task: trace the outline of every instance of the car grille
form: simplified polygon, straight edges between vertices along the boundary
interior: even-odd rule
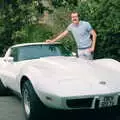
[[[118,103],[116,104],[120,105],[120,95],[118,98]]]
[[[96,99],[95,103],[95,107],[96,109],[99,108],[99,104],[100,100],[98,99]]]
[[[73,108],[90,108],[92,105],[93,98],[83,98],[81,99],[77,99],[67,100],[66,103],[68,107]]]

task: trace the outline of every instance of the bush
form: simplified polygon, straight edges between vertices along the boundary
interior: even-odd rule
[[[27,42],[42,42],[49,38],[49,37],[53,35],[51,29],[52,28],[45,24],[37,24],[35,25],[31,25],[26,28],[28,33],[28,37]]]

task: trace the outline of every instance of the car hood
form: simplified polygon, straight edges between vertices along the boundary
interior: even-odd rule
[[[71,57],[45,57],[47,58],[42,58],[38,60],[32,60],[34,61],[30,62],[30,65],[40,71],[40,75],[44,76],[44,80],[47,81],[46,86],[52,87],[52,89],[54,89],[63,95],[68,95],[68,93],[75,95],[84,94],[82,95],[97,94],[107,94],[112,92],[116,92],[120,91],[120,89],[118,89],[120,85],[119,78],[118,79],[119,73],[116,71],[114,71],[102,65],[103,66],[94,63],[94,61],[88,60],[84,60],[79,58]],[[55,83],[57,82],[58,84],[56,85]]]
[[[51,78],[57,78],[55,79],[59,81],[62,82],[60,81],[70,80],[77,79],[79,80],[81,78],[86,78],[86,76],[88,80],[88,75],[92,75],[90,76],[92,77],[94,73],[92,63],[92,61],[91,61],[80,59],[73,57],[45,57],[47,58],[42,58],[37,60],[33,60],[32,63],[30,60],[29,66],[35,67],[37,69],[44,75],[45,78],[48,74],[49,76],[50,74]]]

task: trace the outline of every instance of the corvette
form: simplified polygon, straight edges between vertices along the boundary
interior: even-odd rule
[[[116,106],[120,106],[120,64],[118,61],[111,59],[86,60],[73,56],[71,52],[64,48],[61,44],[57,43],[46,43],[32,43],[18,44],[13,46],[9,48],[5,54],[5,56],[0,58],[0,85],[2,94],[8,91],[6,90],[11,90],[18,94],[22,99],[27,120],[34,120],[38,112],[43,117],[45,108],[49,108],[63,110],[88,109],[96,109],[109,107]]]

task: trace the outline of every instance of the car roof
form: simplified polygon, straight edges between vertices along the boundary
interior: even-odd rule
[[[51,45],[58,44],[62,44],[59,42],[50,43],[48,42],[37,42],[33,43],[26,43],[18,44],[11,46],[11,48],[18,47],[20,47],[32,45],[49,45],[53,44]]]

